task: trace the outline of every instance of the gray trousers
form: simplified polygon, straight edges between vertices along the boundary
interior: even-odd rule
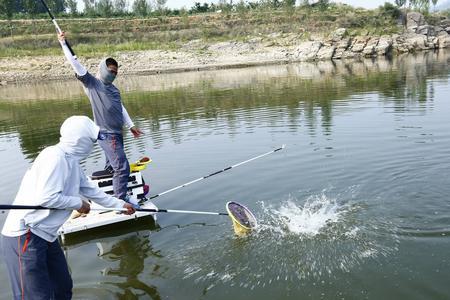
[[[116,197],[126,201],[128,180],[130,172],[130,168],[124,149],[123,138],[122,134],[105,133],[105,140],[97,140],[102,149],[104,150],[106,158],[106,162],[105,169],[112,168],[113,174],[113,190]]]
[[[37,300],[61,299],[63,300],[72,298],[72,290],[73,284],[71,276],[69,272],[66,260],[58,241],[53,242],[49,242],[29,232],[19,237],[12,237],[2,236],[2,247],[3,257],[6,264],[11,283],[14,300],[28,299]]]

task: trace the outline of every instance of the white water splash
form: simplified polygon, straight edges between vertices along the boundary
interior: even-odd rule
[[[299,235],[314,236],[320,233],[323,229],[327,228],[332,224],[338,222],[345,211],[346,206],[340,206],[335,199],[328,198],[326,195],[322,194],[309,197],[303,206],[298,205],[291,199],[286,202],[278,209],[272,210],[272,212],[277,222],[280,223],[291,233]]]
[[[389,235],[391,223],[379,217],[373,218],[366,212],[367,206],[358,198],[354,186],[340,193],[326,190],[303,199],[289,196],[269,204],[259,201],[262,209],[256,214],[259,221],[259,228],[246,238],[238,238],[226,233],[208,242],[194,245],[189,240],[189,248],[185,245],[171,256],[166,257],[182,266],[184,275],[183,279],[192,280],[197,284],[204,284],[206,290],[214,288],[218,283],[250,289],[259,286],[264,287],[282,281],[298,282],[308,280],[325,280],[334,278],[343,272],[350,272],[363,262],[382,258],[397,250],[398,241]]]

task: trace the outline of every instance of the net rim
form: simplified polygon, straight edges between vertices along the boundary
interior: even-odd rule
[[[239,203],[235,201],[228,201],[226,204],[226,209],[231,219],[235,222],[236,222],[242,227],[249,230],[254,229],[258,226],[258,224],[255,216],[254,215],[246,206]],[[245,211],[251,216],[253,223],[254,221],[254,226],[250,227],[244,225],[239,222],[239,220],[237,220],[229,208],[230,203],[231,204],[235,204],[245,209]]]

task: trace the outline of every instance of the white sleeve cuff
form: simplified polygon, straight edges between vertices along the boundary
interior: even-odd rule
[[[122,108],[123,118],[125,124],[129,129],[135,126],[128,113],[125,107],[122,104]]]

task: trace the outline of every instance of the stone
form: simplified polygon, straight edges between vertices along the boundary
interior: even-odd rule
[[[448,35],[448,34],[444,28],[440,26],[434,26],[434,32],[436,36],[444,35]]]
[[[428,25],[417,26],[416,33],[419,34],[425,35],[427,36],[431,36],[435,35],[434,26]]]
[[[247,42],[252,43],[261,43],[263,39],[260,37],[256,37],[251,39]]]
[[[409,49],[421,50],[425,50],[429,49],[427,37],[426,36],[417,34],[418,35],[413,35],[406,38],[405,41],[406,47]]]
[[[351,59],[361,56],[360,53],[352,52],[354,51],[347,50],[342,53],[341,58],[346,59]]]
[[[333,57],[336,47],[337,46],[323,46],[325,47],[321,47],[319,51],[317,53],[317,59],[320,60],[331,60]]]
[[[316,56],[323,44],[319,41],[307,41],[309,42],[304,42],[299,45],[294,51],[294,58],[296,58],[302,61],[307,61],[316,59]]]
[[[412,27],[418,27],[426,24],[424,16],[421,13],[417,12],[410,12],[407,14],[406,21],[406,26],[408,29]]]
[[[438,48],[442,49],[445,48],[449,48],[450,46],[450,35],[446,36],[442,36],[438,37]]]
[[[392,47],[393,42],[391,38],[387,36],[382,36],[379,40],[377,45],[375,47],[375,52],[379,55],[388,55]]]
[[[349,38],[346,38],[342,39],[342,40],[338,42],[337,47],[338,48],[346,50],[351,44],[352,40]]]
[[[366,46],[363,50],[362,52],[364,56],[373,56],[376,52],[376,48],[378,44],[379,40],[378,38],[373,38],[368,41]]]
[[[344,38],[344,37],[347,33],[347,29],[345,28],[339,28],[333,32],[331,38],[332,40],[336,42],[339,41]]]
[[[371,39],[367,37],[357,37],[353,42],[353,43],[351,47],[352,52],[357,52],[355,53],[361,52],[363,51],[367,44],[367,42]]]

